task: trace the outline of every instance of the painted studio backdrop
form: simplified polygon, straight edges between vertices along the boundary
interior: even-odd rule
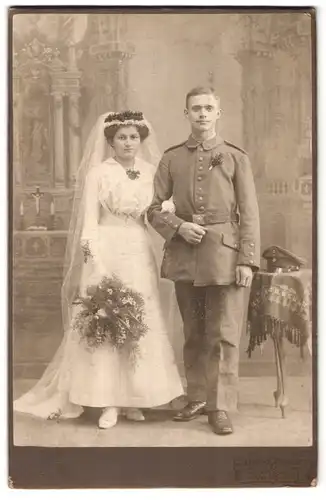
[[[220,96],[223,110],[221,136],[248,151],[251,159],[260,204],[262,248],[276,243],[306,258],[311,268],[312,248],[312,168],[311,149],[312,93],[310,15],[292,14],[104,14],[53,14],[15,15],[13,25],[13,192],[14,302],[13,306],[14,336],[14,378],[38,378],[53,355],[62,337],[60,295],[62,268],[74,186],[74,179],[87,135],[98,115],[106,111],[129,108],[142,110],[154,126],[161,150],[184,140],[189,132],[183,114],[185,93],[192,87],[199,84],[214,85]],[[243,337],[241,372],[255,365],[254,375],[260,374],[258,367],[263,365],[260,353],[248,362],[245,351],[247,340]],[[174,330],[170,335],[181,363],[182,333]],[[44,230],[33,230],[33,226],[44,226]]]

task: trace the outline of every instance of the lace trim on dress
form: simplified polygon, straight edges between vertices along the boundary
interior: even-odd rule
[[[100,176],[99,191],[99,200],[103,207],[113,213],[119,215],[125,215],[134,218],[140,217],[147,209],[152,199],[153,179],[144,163],[138,161],[136,165],[137,170],[141,171],[139,182],[135,183],[130,181],[126,172],[118,163],[111,159],[106,162],[104,173]]]

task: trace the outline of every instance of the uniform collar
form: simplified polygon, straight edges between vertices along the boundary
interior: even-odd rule
[[[225,141],[220,137],[222,136],[216,135],[209,139],[202,142],[197,141],[191,134],[186,142],[186,146],[191,149],[195,149],[196,148],[200,145],[202,145],[203,149],[206,150],[210,150],[217,146],[221,144]]]

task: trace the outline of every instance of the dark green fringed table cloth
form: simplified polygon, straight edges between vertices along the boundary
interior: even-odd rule
[[[270,335],[285,339],[301,348],[307,343],[311,353],[311,343],[312,293],[312,273],[310,269],[302,269],[302,270],[289,273],[278,273],[259,272],[254,275],[250,294],[247,323],[249,338],[248,352],[249,356],[255,348],[265,342]]]

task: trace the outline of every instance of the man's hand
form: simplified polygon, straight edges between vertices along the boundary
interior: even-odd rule
[[[199,225],[194,223],[189,222],[185,222],[180,225],[178,232],[188,243],[195,245],[199,244],[201,241],[206,232],[206,230]]]
[[[249,266],[243,265],[238,265],[236,268],[236,284],[239,286],[246,287],[250,287],[252,282],[253,274],[252,270]]]

